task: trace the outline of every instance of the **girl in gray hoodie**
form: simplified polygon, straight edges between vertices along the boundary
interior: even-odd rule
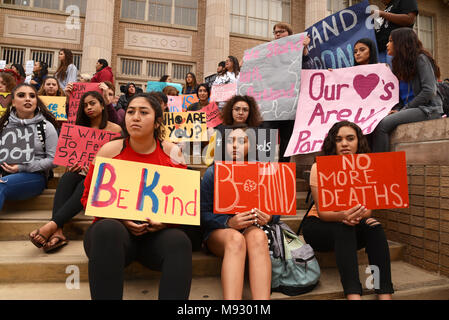
[[[24,163],[12,163],[0,162],[1,171],[0,186],[0,209],[2,208],[5,200],[25,200],[41,194],[45,188],[48,176],[51,169],[55,167],[53,163],[58,137],[56,129],[57,123],[54,117],[38,97],[36,89],[32,85],[26,84],[21,84],[13,89],[12,94],[13,98],[5,113],[0,119],[0,137],[3,145],[5,129],[14,128],[29,128],[28,132],[34,134],[29,139],[34,139],[34,148],[31,152],[31,157],[32,161]]]

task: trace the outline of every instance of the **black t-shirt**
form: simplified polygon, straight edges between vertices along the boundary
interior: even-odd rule
[[[377,44],[380,52],[385,51],[388,41],[390,33],[395,29],[402,27],[382,18],[379,17],[375,23]],[[393,0],[386,6],[385,12],[389,12],[395,14],[407,14],[413,12],[418,13],[418,9],[417,0]],[[407,27],[413,28],[413,24]]]

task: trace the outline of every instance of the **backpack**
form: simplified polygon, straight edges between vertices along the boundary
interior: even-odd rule
[[[445,82],[437,82],[437,87],[439,92],[442,99],[443,105],[443,110],[444,114],[449,117],[449,83]]]
[[[314,289],[319,282],[320,274],[320,268],[311,246],[303,243],[297,235],[284,222],[280,222],[267,227],[266,230],[268,236],[270,249],[270,255],[272,266],[272,276],[271,287],[273,292],[280,292],[289,296],[293,296],[306,293]]]

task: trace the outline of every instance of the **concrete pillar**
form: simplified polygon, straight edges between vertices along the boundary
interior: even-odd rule
[[[114,0],[97,0],[93,1],[87,1],[86,15],[85,18],[84,31],[83,50],[81,68],[81,73],[93,74],[96,72],[95,67],[96,62],[101,58],[106,59],[110,65],[111,64],[114,18]]]
[[[206,7],[205,37],[204,54],[204,76],[206,77],[212,74],[216,73],[217,66],[219,62],[225,60],[229,54],[229,44],[230,22],[230,7],[231,3],[230,0],[207,0]]]
[[[306,30],[308,28],[317,22],[323,19],[328,15],[327,8],[327,1],[325,0],[306,0],[305,3],[305,26]]]

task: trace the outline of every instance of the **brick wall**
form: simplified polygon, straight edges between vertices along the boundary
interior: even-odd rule
[[[430,271],[437,272],[449,277],[449,153],[446,145],[449,141],[449,118],[403,125],[399,126],[392,137],[392,151],[406,151],[407,158],[410,208],[387,210],[379,210],[375,212],[376,218],[382,223],[388,239],[402,243],[406,245],[405,260],[410,263]],[[411,149],[419,149],[423,144],[428,149],[418,157]],[[422,132],[428,132],[427,138],[423,136]]]

